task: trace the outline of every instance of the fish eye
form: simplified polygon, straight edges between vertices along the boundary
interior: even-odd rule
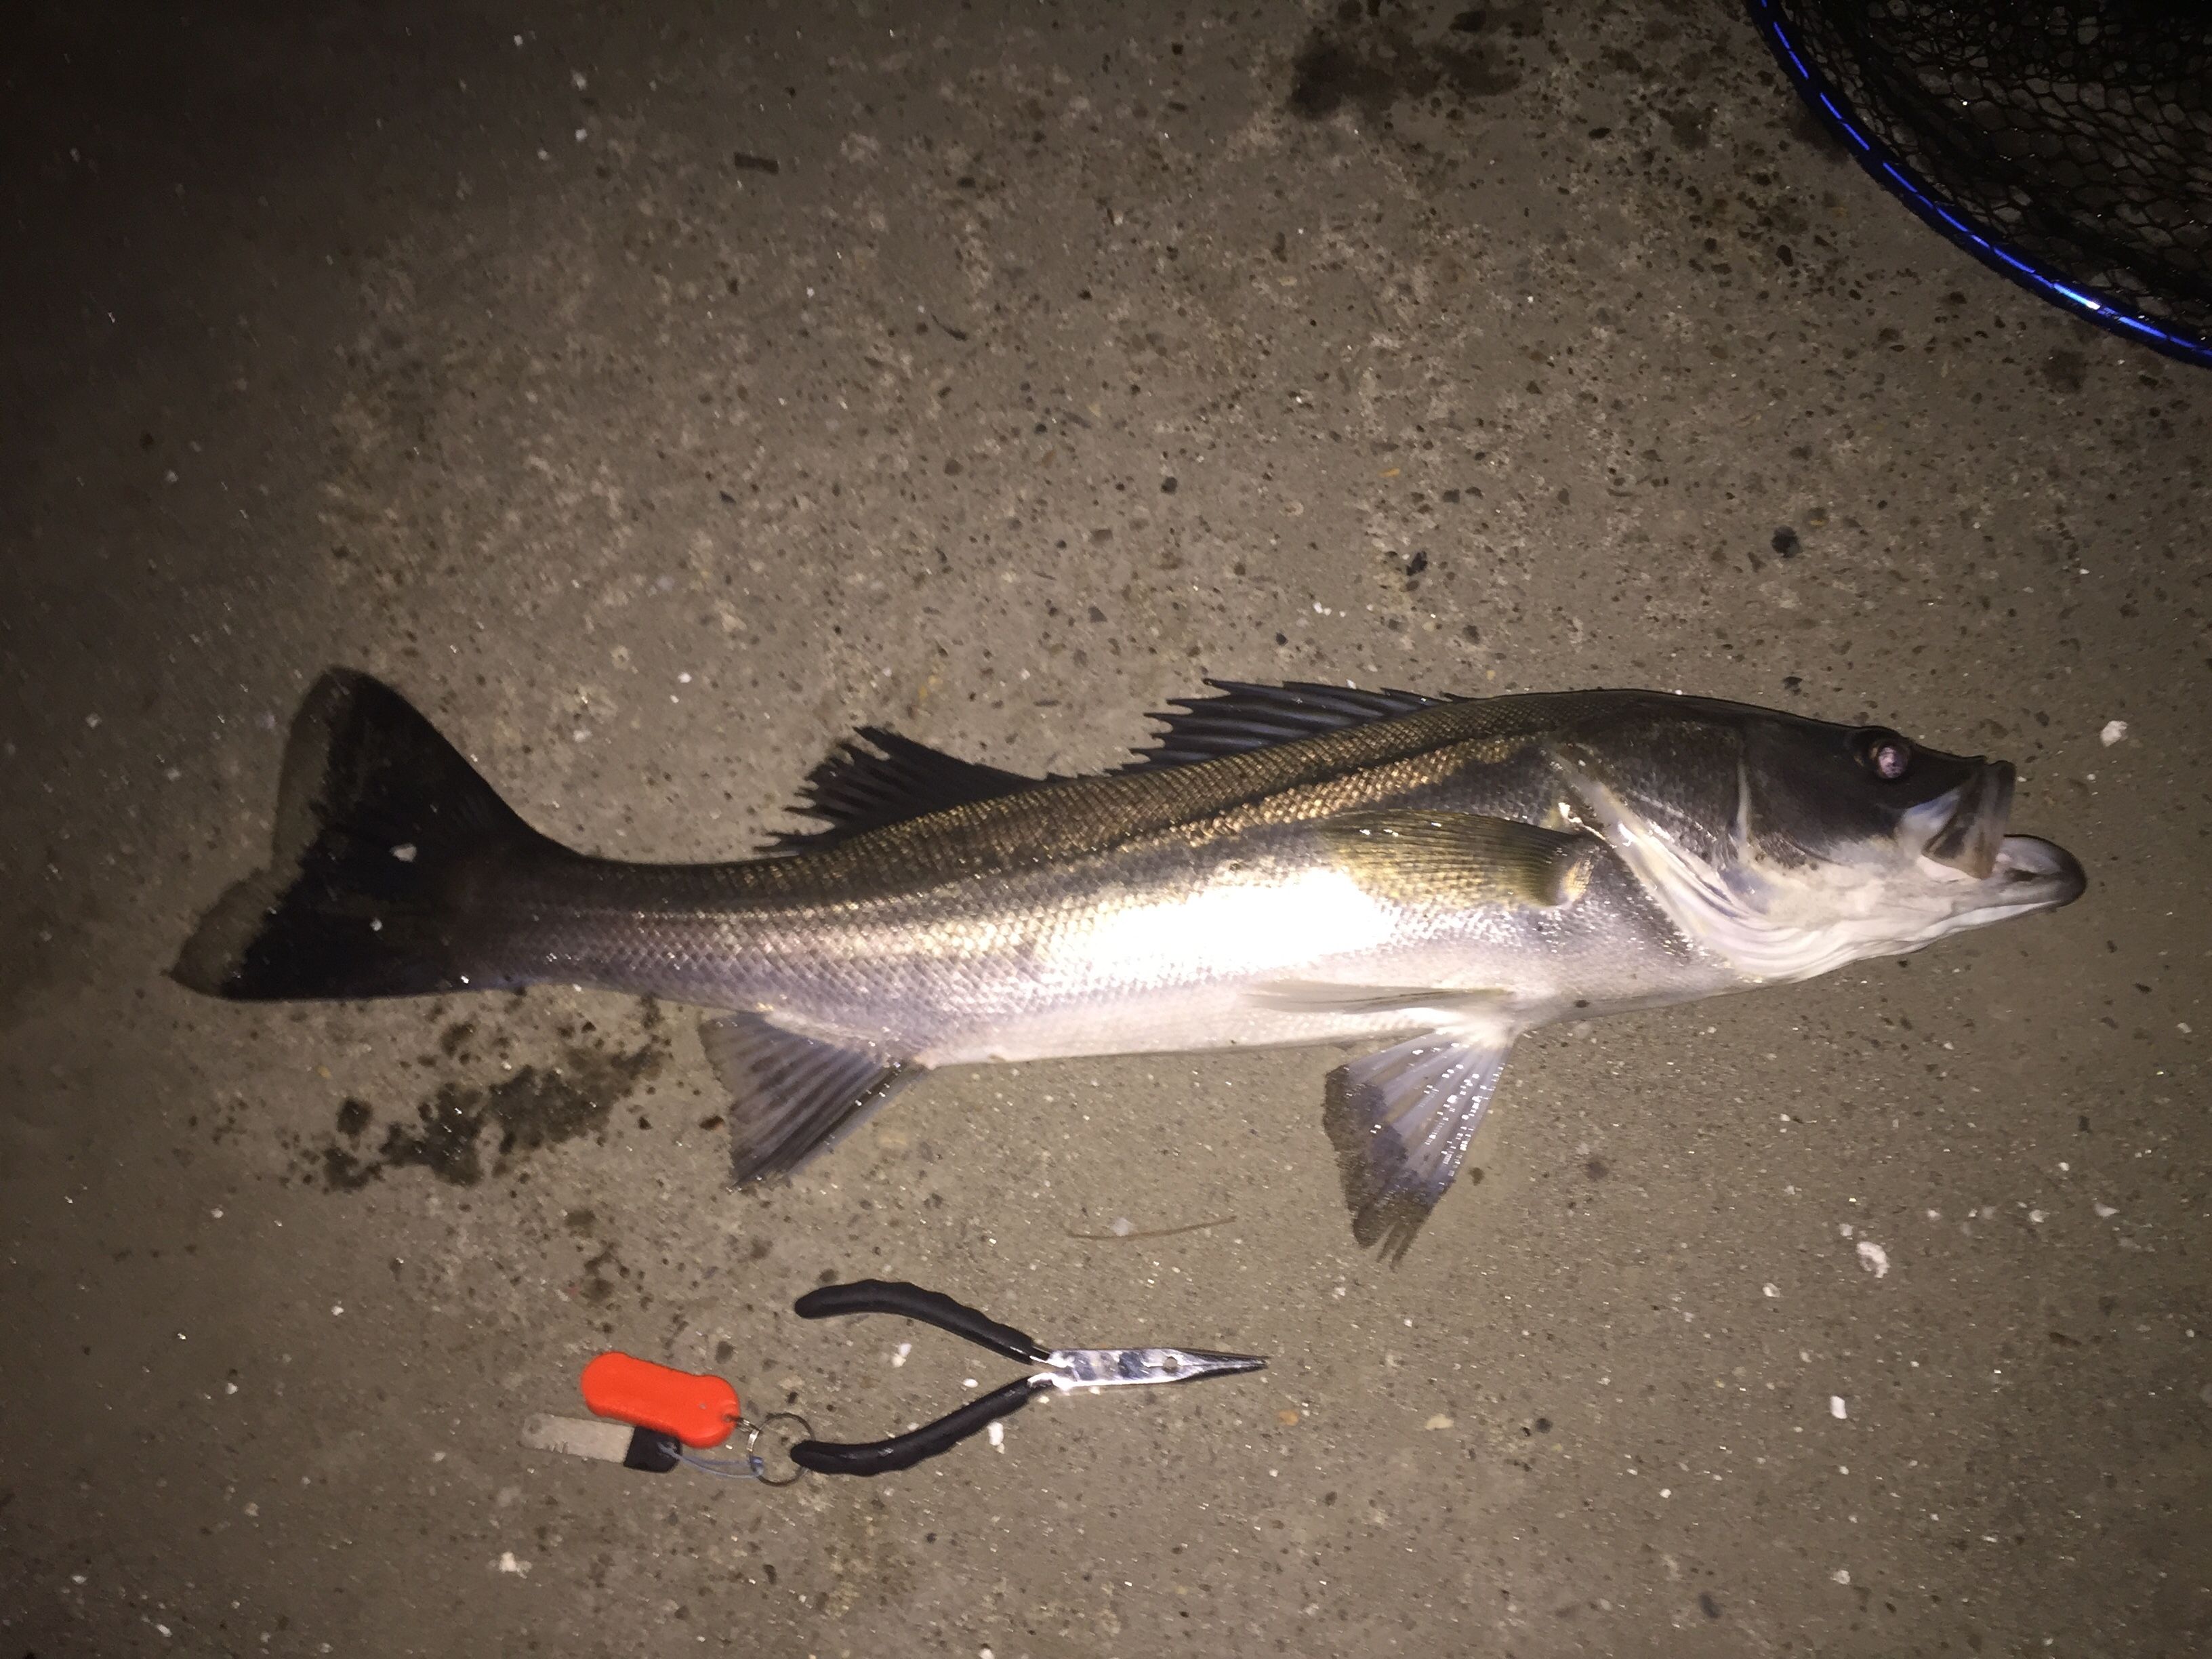
[[[1856,745],[1861,762],[1875,776],[1885,781],[1896,781],[1905,777],[1911,767],[1915,751],[1910,741],[1893,731],[1874,727],[1858,734]]]

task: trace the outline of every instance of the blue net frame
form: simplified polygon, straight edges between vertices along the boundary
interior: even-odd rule
[[[1749,12],[1781,67],[1814,114],[1841,139],[1863,170],[1949,240],[2002,275],[2110,331],[2179,360],[2212,368],[2212,4],[2124,0],[1749,0]]]

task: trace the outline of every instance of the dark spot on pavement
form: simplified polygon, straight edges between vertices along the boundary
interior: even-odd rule
[[[1708,1620],[1718,1620],[1722,1614],[1721,1606],[1710,1592],[1701,1592],[1698,1597],[1699,1607]]]
[[[1711,106],[1698,109],[1682,109],[1665,112],[1664,117],[1676,145],[1686,150],[1703,149],[1707,143],[1711,120],[1715,112]]]
[[[2060,349],[2051,352],[2042,365],[2042,375],[2046,384],[2055,390],[2069,393],[2081,392],[2084,388],[2088,362],[2082,353]]]
[[[611,1264],[619,1276],[628,1278],[629,1271],[618,1261],[614,1246],[609,1244],[585,1264],[586,1279],[579,1292],[583,1301],[593,1305],[600,1305],[611,1299],[617,1287],[614,1279],[608,1277],[603,1270]]]
[[[1771,550],[1783,559],[1795,558],[1802,550],[1802,543],[1799,535],[1791,526],[1783,526],[1775,530],[1771,538]]]
[[[323,1147],[320,1159],[322,1176],[326,1189],[333,1191],[357,1191],[382,1172],[382,1164],[373,1161],[365,1162],[348,1149],[334,1141]]]
[[[1395,105],[1453,93],[1460,101],[1504,93],[1519,84],[1522,69],[1487,40],[1420,40],[1396,22],[1373,17],[1355,5],[1338,7],[1334,25],[1316,26],[1294,59],[1288,104],[1291,112],[1307,119],[1322,119],[1352,104],[1370,122],[1380,122]],[[1462,13],[1449,26],[1453,35],[1482,36],[1498,33],[1497,24],[1508,24],[1516,36],[1537,33],[1541,27],[1540,8],[1528,6]]]
[[[488,1175],[503,1175],[522,1157],[602,1129],[614,1107],[663,1066],[668,1051],[665,1040],[655,1037],[636,1049],[619,1052],[571,1042],[550,1065],[525,1065],[493,1084],[446,1082],[418,1106],[413,1119],[390,1123],[374,1155],[364,1158],[335,1138],[313,1156],[327,1190],[356,1191],[393,1169],[419,1166],[449,1185],[474,1186]],[[371,1109],[366,1103],[350,1098],[339,1108],[337,1128],[347,1141],[356,1141],[369,1122]]]
[[[1601,1158],[1594,1157],[1588,1160],[1584,1166],[1584,1171],[1589,1179],[1595,1181],[1606,1178],[1609,1173],[1609,1166]]]

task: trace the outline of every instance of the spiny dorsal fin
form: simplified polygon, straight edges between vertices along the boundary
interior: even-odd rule
[[[1047,781],[951,756],[882,728],[869,726],[847,739],[812,771],[802,787],[799,813],[826,821],[826,829],[780,832],[760,850],[769,854],[812,851],[884,826],[957,805],[1012,794]]]
[[[1391,719],[1449,700],[1400,690],[1358,689],[1315,683],[1294,683],[1275,685],[1209,679],[1205,683],[1221,694],[1212,697],[1171,700],[1171,709],[1150,714],[1168,728],[1121,770],[1183,765],[1308,738],[1361,723]]]

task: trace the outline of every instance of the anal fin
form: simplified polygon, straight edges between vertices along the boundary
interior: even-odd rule
[[[699,1031],[705,1054],[732,1097],[727,1113],[732,1137],[732,1177],[738,1186],[793,1171],[860,1127],[901,1088],[922,1074],[926,1069],[898,1057],[787,1032],[757,1013],[735,1012],[702,1019]]]
[[[1459,1170],[1510,1054],[1511,1035],[1493,1032],[1441,1030],[1421,1035],[1340,1067],[1329,1076],[1324,1121],[1336,1150],[1356,1240],[1362,1247],[1377,1247],[1394,1264],[1401,1258]]]

